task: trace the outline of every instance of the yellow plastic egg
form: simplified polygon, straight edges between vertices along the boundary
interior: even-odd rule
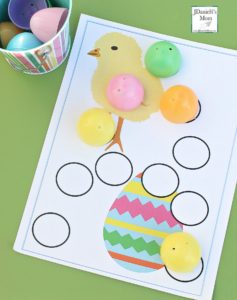
[[[198,242],[191,234],[183,232],[177,232],[167,236],[161,246],[160,254],[163,261],[166,267],[171,270],[182,273],[191,272],[196,268],[199,263],[201,259],[201,250],[200,246]]]
[[[199,110],[199,106],[198,99],[196,95],[193,90],[188,87],[180,85],[178,85],[170,88],[165,92],[161,98],[160,105],[160,109],[163,116],[169,121],[175,123],[185,123],[190,121],[194,119],[197,115]]]
[[[107,144],[113,137],[115,133],[115,124],[113,119],[110,113],[103,109],[97,108],[93,108],[83,113],[80,118],[77,124],[77,131],[81,139],[87,144],[94,146],[101,146]]]

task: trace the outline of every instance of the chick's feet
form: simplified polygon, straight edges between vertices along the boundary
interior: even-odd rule
[[[119,118],[117,128],[117,129],[113,138],[110,144],[106,147],[105,151],[109,150],[111,147],[117,144],[118,144],[118,145],[120,149],[122,153],[123,152],[123,148],[120,136],[123,123],[124,119],[123,120],[120,116]]]
[[[112,146],[118,144],[118,145],[122,153],[123,151],[123,147],[121,142],[120,135],[117,135],[115,134],[114,138],[113,138],[111,143],[106,147],[105,151],[109,150]]]

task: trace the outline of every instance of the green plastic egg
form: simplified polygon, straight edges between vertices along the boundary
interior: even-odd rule
[[[145,56],[145,64],[148,71],[153,75],[157,77],[163,77],[163,78],[172,76],[178,72],[181,66],[181,62],[182,60],[180,52],[178,48],[173,44],[169,42],[165,41],[160,41],[162,42],[157,42],[150,47],[147,51],[146,55]]]
[[[0,22],[1,22],[9,20],[8,11],[8,5],[10,0],[0,0]]]

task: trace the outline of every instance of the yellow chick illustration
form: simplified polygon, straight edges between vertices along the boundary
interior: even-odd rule
[[[107,150],[112,146],[116,144],[120,146],[121,151],[123,151],[120,135],[124,119],[131,121],[142,121],[148,119],[152,113],[157,112],[159,108],[159,101],[163,92],[163,88],[160,79],[153,76],[144,68],[142,61],[142,50],[133,38],[117,32],[111,32],[101,37],[95,44],[95,49],[88,52],[88,54],[97,58],[98,64],[97,68],[93,76],[92,83],[92,91],[95,101],[101,105],[105,110],[118,116],[119,118],[116,132],[112,141],[106,149]],[[106,95],[106,90],[109,83],[112,78],[121,74],[130,74],[136,77],[142,84],[145,90],[144,99],[141,105],[132,111],[122,111],[115,108],[110,104]]]

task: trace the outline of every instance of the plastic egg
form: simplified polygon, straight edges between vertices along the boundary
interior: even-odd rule
[[[16,35],[22,32],[23,32],[23,30],[15,26],[13,23],[9,22],[4,22],[0,23],[0,43],[4,49],[5,48],[6,48],[10,40]]]
[[[9,4],[8,13],[9,11],[9,16],[11,20],[16,26],[26,30],[30,30],[30,20],[31,18],[36,12],[45,8],[47,8],[47,1],[45,0],[10,0]]]
[[[147,273],[154,272],[164,267],[164,263],[160,255],[160,247],[166,237],[176,232],[182,232],[183,227],[172,215],[170,208],[170,204],[175,194],[165,198],[161,198],[153,196],[146,191],[141,182],[142,172],[124,185],[123,189],[114,201],[109,211],[105,220],[103,235],[106,249],[115,262],[127,270],[135,272]]]
[[[52,7],[53,5],[52,6],[52,1],[50,0],[45,0],[47,1],[47,5],[48,7]],[[55,6],[56,6],[56,5],[55,4]]]
[[[8,11],[8,5],[10,0],[0,0],[0,22],[1,22],[9,20]]]
[[[23,32],[13,37],[8,44],[6,49],[10,51],[22,51],[35,48],[41,45],[42,43],[31,33],[27,32]]]
[[[188,122],[192,120],[197,116],[199,109],[199,104],[198,99],[196,95],[193,90],[185,86],[179,85],[172,87],[165,91],[161,98],[160,103],[160,110],[163,116],[169,121],[175,123],[184,123]]]
[[[78,122],[77,127],[77,131],[79,135],[83,142],[92,146],[101,146],[106,144],[111,141],[115,133],[115,124],[113,119],[110,113],[103,109],[97,108],[93,108],[83,113]]]
[[[161,252],[160,250],[161,257],[165,264],[167,268],[176,272],[186,273],[187,272],[192,272],[197,266],[200,262],[201,258],[201,249],[199,244],[197,240],[191,234],[183,232],[179,232],[168,235],[165,239],[161,246]]]
[[[151,74],[157,77],[169,77],[177,73],[179,70],[181,66],[181,55],[179,49],[173,44],[169,42],[165,41],[161,41],[154,44],[150,47],[146,53],[145,58],[145,63],[146,67]]]
[[[110,81],[108,86],[107,89],[107,96],[110,103],[113,107],[122,111],[130,111],[135,109],[140,106],[144,98],[144,89],[141,83],[135,76],[127,74],[123,74],[115,77]]]
[[[69,1],[67,0],[50,0],[50,1],[52,5],[52,6],[57,7],[57,6],[60,7],[65,7],[65,8],[69,6]]]
[[[50,8],[42,9],[33,15],[30,21],[30,28],[37,38],[43,42],[46,42],[53,38],[62,27],[65,22],[66,19],[68,14],[68,9],[64,8],[60,8],[54,7]]]

